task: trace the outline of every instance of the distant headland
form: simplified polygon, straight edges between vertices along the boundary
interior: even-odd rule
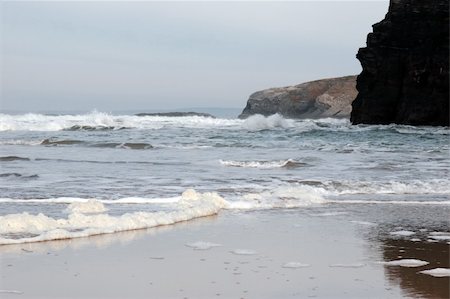
[[[238,118],[245,118],[251,115],[256,114],[269,115],[277,113],[290,118],[320,118],[327,117],[350,118],[351,104],[355,98],[357,93],[356,86],[356,76],[346,76],[337,78],[325,79],[303,83],[298,85],[278,88],[272,88],[256,92],[250,96],[244,109]]]
[[[367,35],[367,47],[359,49],[357,56],[363,69],[359,75],[313,81],[293,86],[267,89],[253,93],[249,98],[240,118],[245,118],[253,114],[269,115],[277,113],[290,118],[318,118],[327,117],[350,118],[353,124],[391,124],[426,125],[449,126],[449,0],[424,1],[420,0],[391,0],[386,18],[373,26],[373,32]]]

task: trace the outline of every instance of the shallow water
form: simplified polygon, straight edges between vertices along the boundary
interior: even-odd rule
[[[81,236],[128,229],[115,224],[125,216],[133,223],[129,229],[148,227],[209,215],[224,209],[260,209],[299,208],[342,204],[344,211],[353,209],[354,205],[368,204],[409,206],[433,205],[437,207],[450,205],[450,132],[448,128],[436,127],[416,127],[395,125],[381,126],[353,126],[346,120],[329,119],[311,120],[289,120],[276,115],[270,117],[254,116],[246,120],[199,117],[170,117],[118,115],[94,112],[84,115],[40,115],[36,114],[14,115],[0,114],[0,209],[0,223],[8,223],[0,229],[0,243],[34,241],[33,236],[47,235],[46,239]],[[204,201],[182,204],[182,193],[192,187]],[[85,202],[94,199],[81,210],[67,209],[71,204]],[[199,212],[195,215],[188,213],[193,204]],[[221,198],[219,203],[212,200],[216,192]],[[90,209],[101,204],[104,211]],[[213,194],[202,195],[205,191]]]
[[[449,267],[449,245],[441,242],[426,242],[427,237],[447,228],[448,207],[438,209],[431,205],[414,206],[410,205],[400,209],[395,205],[354,204],[351,210],[340,204],[327,204],[296,209],[236,210],[224,210],[217,216],[202,218],[167,226],[73,239],[0,246],[1,261],[0,289],[20,291],[23,298],[58,298],[70,295],[74,297],[191,298],[210,298],[218,296],[228,298],[449,298],[448,277],[438,278],[419,273],[421,271]],[[430,264],[414,267],[406,267],[383,264],[401,259],[410,259],[425,261]],[[391,236],[390,232],[400,229],[400,224],[406,229],[414,232],[421,241],[412,241],[411,237]],[[17,295],[1,293],[4,298],[11,298]]]

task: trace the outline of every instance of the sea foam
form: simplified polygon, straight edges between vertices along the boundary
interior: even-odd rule
[[[220,164],[227,166],[233,167],[254,168],[268,169],[275,168],[282,168],[299,167],[307,164],[291,159],[287,159],[285,160],[263,161],[246,161],[224,160],[220,160]]]
[[[327,181],[319,182],[319,185],[328,191],[330,195],[340,195],[363,194],[450,194],[450,181],[447,179],[433,179],[429,180],[423,180],[399,181],[394,180],[384,181],[350,181],[346,180],[338,181]]]
[[[89,202],[85,205],[73,205],[71,211],[67,218],[52,218],[41,213],[37,215],[32,215],[27,213],[15,214],[0,216],[0,245],[73,238],[131,230],[147,228],[163,225],[168,225],[183,221],[187,221],[192,219],[216,214],[228,203],[216,193],[199,193],[190,189],[183,193],[180,199],[177,203],[177,209],[170,212],[141,212],[127,213],[120,216],[113,216],[106,214],[91,214],[81,213],[80,210],[85,212],[94,210],[98,211],[101,206],[96,203]]]
[[[238,200],[228,202],[227,207],[229,209],[261,209],[284,208],[291,208],[312,206],[326,203],[326,201],[323,197],[323,190],[309,186],[293,187],[286,186],[284,187],[280,187],[256,193],[249,193],[244,195]]]
[[[86,202],[74,202],[69,205],[66,210],[66,212],[71,213],[82,213],[86,214],[95,213],[101,213],[107,211],[107,210],[104,205],[104,204],[94,199],[91,199]]]
[[[188,127],[192,128],[213,127],[221,127],[238,126],[244,122],[240,120],[218,119],[200,116],[171,117],[163,116],[146,116],[124,115],[113,115],[111,114],[94,111],[86,114],[72,115],[46,115],[29,113],[21,115],[16,115],[0,114],[0,131],[59,131],[64,130],[77,131],[114,130],[131,128],[140,129],[160,129],[167,125],[175,127]]]
[[[222,198],[222,209],[258,209],[287,208],[304,207],[326,203],[327,202],[322,196],[323,190],[308,186],[294,187],[285,186],[255,193],[247,193],[234,200],[226,200]],[[152,198],[130,197],[115,199],[90,199],[70,197],[65,197],[41,199],[26,199],[0,198],[0,203],[23,203],[46,204],[50,203],[69,204],[65,211],[68,213],[78,212],[83,213],[97,213],[105,211],[106,207],[103,205],[126,204],[166,204],[179,206],[188,198],[194,198],[199,196],[197,192],[188,190],[181,196],[162,198]],[[218,196],[217,193],[206,193],[211,196],[213,194]]]
[[[294,121],[283,118],[280,114],[276,114],[266,117],[260,114],[256,114],[249,117],[245,120],[243,126],[250,131],[257,131],[270,129],[277,128],[289,128],[294,126]]]
[[[31,113],[16,115],[4,114],[0,113],[0,131],[59,131],[63,130],[78,131],[112,130],[125,129],[161,129],[166,127],[187,128],[230,128],[239,130],[256,131],[282,128],[292,128],[297,132],[325,131],[346,132],[385,131],[401,134],[434,135],[450,135],[450,129],[443,127],[418,127],[398,125],[375,125],[369,126],[361,125],[353,126],[348,119],[305,119],[299,120],[287,119],[280,115],[276,114],[266,117],[262,115],[253,115],[244,120],[238,119],[225,119],[200,116],[182,116],[176,117],[152,115],[148,116],[124,115],[116,115],[95,111],[89,113],[74,115],[47,115]],[[16,141],[5,141],[9,144],[15,144]],[[20,143],[30,141],[17,141]],[[32,140],[30,145],[35,144]]]
[[[450,277],[450,268],[435,268],[434,269],[419,271],[421,272],[417,272],[420,273],[433,276],[434,277]]]
[[[399,259],[401,260],[396,260],[385,262],[377,262],[386,266],[393,266],[410,267],[408,268],[415,267],[419,267],[430,264],[429,263],[429,262],[416,259]]]

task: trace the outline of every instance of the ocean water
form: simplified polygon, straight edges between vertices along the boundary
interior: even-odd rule
[[[93,112],[79,115],[0,114],[0,244],[19,243],[78,237],[165,225],[218,213],[224,210],[246,210],[277,209],[281,214],[288,209],[321,208],[321,216],[333,215],[333,207],[340,205],[344,211],[358,205],[385,205],[450,207],[450,129],[441,127],[417,127],[398,125],[370,126],[364,125],[352,126],[348,120],[336,119],[302,120],[285,119],[278,115],[267,117],[256,115],[244,120],[231,118],[132,116]]]

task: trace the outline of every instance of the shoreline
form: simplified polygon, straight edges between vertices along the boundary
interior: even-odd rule
[[[300,209],[285,209],[250,211],[221,211],[218,215],[201,218],[168,226],[74,239],[0,246],[1,268],[0,290],[3,298],[34,298],[38,297],[57,298],[65,297],[78,298],[128,297],[135,298],[300,298],[310,297],[333,298],[370,297],[374,298],[425,297],[443,298],[448,297],[448,277],[437,278],[417,272],[438,267],[448,268],[449,245],[445,242],[411,241],[412,236],[394,236],[389,233],[397,227],[398,213],[406,215],[409,210],[397,211],[396,207],[380,205],[357,205],[350,208],[337,205],[330,205],[326,207],[312,207]],[[431,230],[449,230],[445,217],[448,207],[435,211],[435,207],[420,207],[422,222]],[[386,266],[378,262],[415,258],[429,262],[426,266],[411,268]],[[389,215],[380,223],[372,222],[381,214]],[[406,223],[409,230],[415,223]]]

